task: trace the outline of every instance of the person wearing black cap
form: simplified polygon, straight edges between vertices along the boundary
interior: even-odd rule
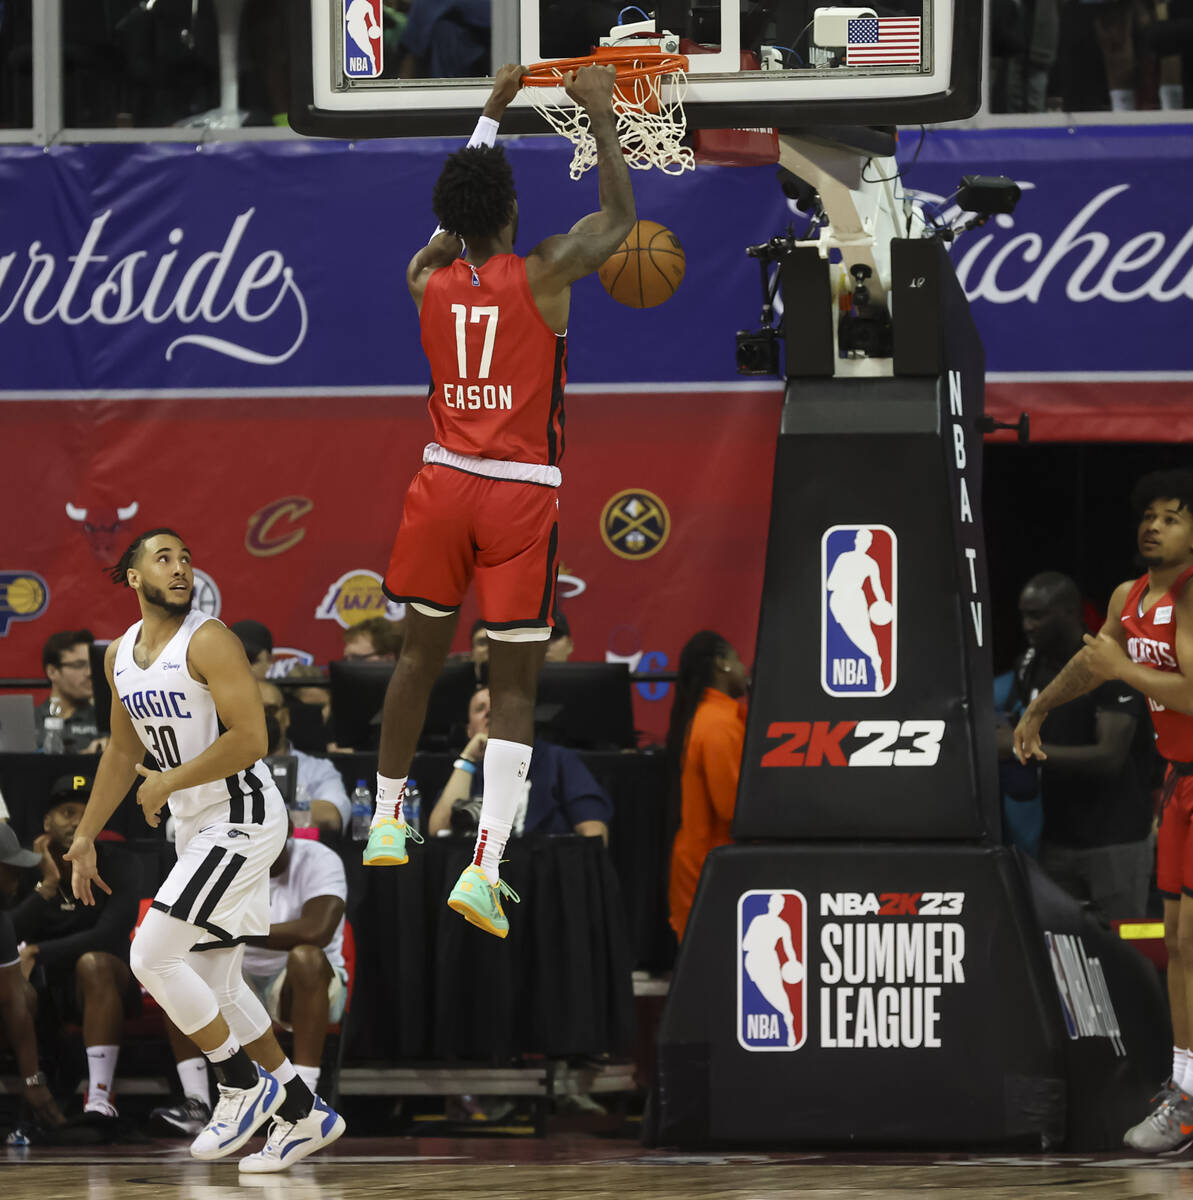
[[[48,1088],[45,1075],[40,1069],[34,1022],[35,997],[23,973],[17,938],[9,913],[0,909],[0,1028],[16,1060],[18,1071],[23,1080],[23,1099],[40,1125],[50,1127],[63,1124],[64,1118]],[[15,831],[6,823],[0,821],[0,899],[7,903],[16,895],[20,881],[19,871],[37,867],[41,861],[39,853],[21,847]]]
[[[246,618],[229,626],[230,631],[236,635],[243,644],[254,677],[260,680],[265,679],[273,659],[274,640],[271,632],[263,623]]]
[[[42,877],[36,887],[12,913],[13,926],[24,945],[19,955],[27,978],[40,966],[43,970],[32,980],[63,1021],[81,1020],[88,1061],[89,1084],[83,1111],[103,1119],[117,1116],[112,1090],[124,1018],[139,1011],[139,989],[128,965],[130,936],[136,922],[140,893],[140,871],[131,855],[108,842],[97,846],[102,877],[112,882],[113,894],[100,894],[94,906],[81,905],[71,893],[70,872],[62,857],[70,847],[94,778],[83,773],[59,777],[52,786],[42,833],[34,842]]]

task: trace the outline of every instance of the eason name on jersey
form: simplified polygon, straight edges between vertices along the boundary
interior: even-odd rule
[[[443,383],[444,400],[447,406],[457,409],[474,410],[512,410],[512,385],[476,384],[463,384]]]
[[[944,720],[872,720],[838,722],[816,721],[771,722],[765,735],[780,744],[762,754],[761,765],[765,767],[812,767],[835,766],[874,767],[932,767],[938,763],[946,727]]]

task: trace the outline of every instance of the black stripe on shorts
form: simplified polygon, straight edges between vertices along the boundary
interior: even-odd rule
[[[184,921],[190,921],[190,912],[203,888],[229,852],[225,847],[213,847],[188,881],[173,904],[166,909],[170,915]]]
[[[205,926],[217,905],[227,892],[233,881],[247,860],[239,854],[232,854],[192,920],[194,924]]]

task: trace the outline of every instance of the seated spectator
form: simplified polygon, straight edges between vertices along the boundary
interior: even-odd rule
[[[81,1022],[87,1055],[89,1083],[83,1111],[102,1119],[117,1117],[112,1091],[124,1018],[140,1011],[140,989],[128,965],[131,932],[135,926],[140,896],[140,870],[130,854],[105,840],[96,844],[100,877],[110,886],[111,894],[96,888],[94,906],[77,902],[71,889],[71,871],[62,858],[70,847],[94,780],[88,775],[62,776],[52,786],[43,832],[34,843],[40,853],[41,878],[35,888],[12,913],[13,927],[24,945],[19,952],[24,977],[31,978],[42,1000],[52,1004],[61,1022]]]
[[[288,737],[290,713],[280,688],[270,681],[260,680],[258,686],[264,705],[270,756],[293,756],[297,763],[297,787],[304,789],[310,803],[311,822],[319,829],[338,834],[348,827],[351,807],[340,774],[328,759],[306,753],[291,745]]]
[[[93,698],[89,651],[94,639],[90,630],[54,632],[45,642],[42,655],[43,667],[50,683],[51,695],[35,709],[35,724],[39,747],[45,743],[45,721],[53,707],[64,722],[62,730],[63,753],[97,753],[103,750],[107,739],[99,737]]]
[[[43,1127],[54,1127],[64,1124],[64,1118],[48,1088],[46,1077],[40,1068],[34,1021],[37,998],[26,978],[11,915],[0,909],[0,1039],[0,1044],[10,1050],[16,1061],[17,1072],[22,1081],[22,1100],[37,1124]],[[20,888],[20,872],[38,867],[42,863],[39,852],[22,849],[15,833],[8,824],[0,824],[0,899],[7,908]]]
[[[350,661],[395,661],[400,653],[404,635],[404,621],[393,622],[384,617],[373,617],[345,629],[343,659]]]
[[[550,637],[546,650],[545,661],[550,662],[567,662],[574,651],[574,646],[569,623],[560,610],[556,610]]]
[[[242,973],[276,1023],[294,1034],[292,1061],[299,1076],[316,1094],[328,1025],[340,1021],[346,1006],[348,978],[343,956],[344,917],[347,897],[346,875],[339,855],[317,841],[289,838],[270,871],[270,931],[266,936],[248,938]],[[151,1117],[155,1125],[188,1137],[198,1133],[210,1118],[211,1102],[205,1060],[189,1039],[167,1020],[168,1032],[186,1099],[178,1107],[155,1110]]]
[[[607,844],[613,803],[574,752],[536,738],[527,778],[527,792],[515,815],[513,833],[575,834],[600,837]],[[468,833],[476,830],[483,792],[483,761],[490,715],[490,691],[483,687],[472,696],[468,708],[467,743],[455,763],[454,768],[429,817],[428,830],[432,837],[447,832]]]
[[[242,642],[254,676],[260,680],[266,678],[273,661],[274,640],[271,631],[259,621],[246,619],[234,623],[229,628]]]
[[[731,842],[730,827],[734,812],[746,726],[737,700],[747,694],[748,672],[734,649],[722,635],[706,630],[691,637],[681,652],[666,746],[672,770],[680,785],[681,815],[672,850],[669,890],[670,922],[678,938],[682,938],[703,865],[709,850]]]
[[[1061,0],[995,0],[991,8],[991,110],[998,112],[1043,112],[1048,108],[1049,78],[1058,54]]]

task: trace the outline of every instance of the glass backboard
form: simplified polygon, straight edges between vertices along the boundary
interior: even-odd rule
[[[383,0],[294,0],[291,16],[292,66],[291,126],[303,134],[348,137],[469,133],[488,93],[493,65],[586,55],[598,44],[620,44],[628,39],[687,55],[690,64],[684,105],[689,128],[762,127],[793,129],[812,124],[894,125],[962,119],[975,113],[980,104],[982,15],[981,0],[906,0],[895,4],[834,6],[795,0],[646,0],[641,7],[596,0],[415,0],[404,14]],[[521,94],[507,110],[503,132],[545,132],[542,120]]]

